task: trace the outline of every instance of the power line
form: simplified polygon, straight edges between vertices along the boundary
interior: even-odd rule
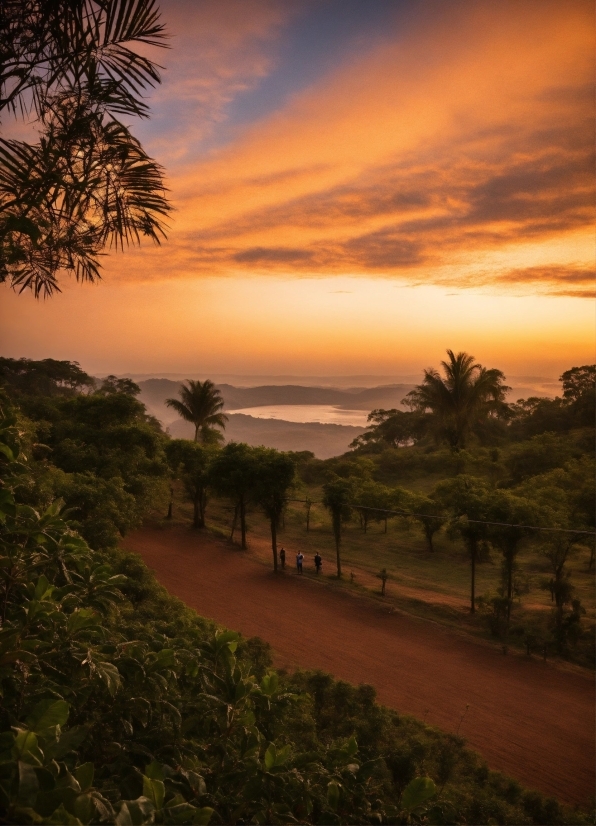
[[[587,530],[583,530],[556,528],[536,526],[481,520],[467,519],[469,523],[518,528],[548,532],[556,532],[596,536],[596,532]],[[361,510],[373,511],[387,515],[409,516],[446,521],[449,517],[445,515],[436,515],[416,513],[403,510],[391,510],[371,507],[354,503],[349,506]],[[312,505],[324,503],[319,501],[295,499],[289,499],[286,501],[299,502]]]

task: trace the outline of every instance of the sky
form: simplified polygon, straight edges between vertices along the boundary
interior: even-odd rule
[[[163,67],[163,83],[148,95],[153,117],[132,127],[148,151],[164,166],[174,208],[164,244],[105,255],[100,284],[83,286],[64,278],[62,293],[42,301],[0,287],[0,346],[5,356],[73,359],[92,372],[221,374],[398,375],[415,373],[442,360],[446,348],[471,352],[481,363],[519,375],[556,376],[572,365],[594,362],[594,17],[592,0],[503,0],[499,3],[449,0],[161,0],[171,48],[154,54]]]

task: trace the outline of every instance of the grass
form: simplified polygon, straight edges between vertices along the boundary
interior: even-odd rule
[[[336,553],[329,517],[322,505],[313,505],[310,514],[310,530],[306,531],[306,508],[297,501],[288,505],[283,524],[278,531],[278,547],[284,546],[287,553],[286,568],[290,574],[294,569],[294,554],[300,550],[305,556],[305,575],[315,577],[313,558],[317,550],[323,558],[323,576],[318,578],[327,584],[351,589],[354,593],[380,599],[381,581],[376,576],[383,567],[389,574],[384,601],[393,608],[442,623],[501,645],[503,641],[491,631],[489,613],[480,611],[470,616],[470,563],[462,544],[449,539],[442,530],[435,535],[435,550],[431,553],[419,526],[398,517],[389,520],[385,534],[384,522],[370,522],[365,534],[356,515],[343,529],[341,551],[343,580],[338,584],[336,576]],[[521,549],[518,558],[520,579],[525,585],[523,594],[516,600],[506,645],[524,651],[527,638],[532,638],[535,651],[542,650],[544,642],[551,639],[548,626],[552,611],[551,594],[540,586],[542,582],[550,578],[549,566],[538,545],[527,542]],[[578,545],[568,563],[575,592],[585,609],[582,639],[568,651],[567,659],[591,668],[594,661],[592,640],[596,615],[594,577],[588,569],[589,549]],[[268,521],[255,508],[247,516],[249,550],[262,564],[272,565],[271,539]],[[501,582],[501,557],[494,549],[488,558],[476,567],[476,596],[495,593]],[[228,501],[212,498],[207,507],[207,529],[219,538],[229,539],[233,511]],[[191,506],[177,497],[174,522],[188,525],[192,520]],[[319,487],[311,486],[298,497],[320,502],[321,494]],[[555,655],[553,641],[548,643],[548,656]],[[239,543],[239,529],[233,540]]]

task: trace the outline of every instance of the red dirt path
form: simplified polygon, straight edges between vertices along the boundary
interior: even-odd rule
[[[355,684],[366,682],[376,687],[380,703],[417,717],[448,732],[456,731],[466,704],[470,704],[459,731],[471,747],[481,753],[492,769],[503,771],[529,786],[569,803],[587,805],[594,795],[594,683],[589,674],[561,668],[538,659],[504,655],[497,649],[473,641],[440,626],[389,610],[378,603],[298,577],[291,568],[276,576],[250,556],[220,541],[179,528],[166,530],[144,529],[128,537],[123,546],[140,554],[164,586],[200,614],[247,636],[258,635],[272,645],[276,667],[320,669]]]

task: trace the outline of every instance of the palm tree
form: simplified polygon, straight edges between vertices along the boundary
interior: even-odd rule
[[[161,166],[149,157],[124,122],[132,116],[148,116],[147,90],[160,82],[159,66],[142,52],[148,47],[164,47],[167,35],[155,0],[2,0],[0,12],[0,117],[22,117],[35,121],[38,143],[0,137],[0,283],[7,282],[20,292],[30,288],[36,297],[60,291],[58,276],[68,271],[82,282],[100,279],[100,257],[106,246],[117,249],[149,237],[158,244],[165,231],[164,220],[170,210]]]
[[[167,406],[173,408],[183,419],[192,423],[195,427],[194,441],[206,443],[212,442],[222,439],[221,434],[213,428],[218,427],[224,429],[228,419],[221,411],[225,403],[220,392],[208,378],[205,382],[189,380],[180,389],[179,393],[181,400],[169,398],[165,402]]]
[[[469,433],[480,420],[486,417],[505,414],[508,408],[505,401],[505,394],[509,388],[503,384],[505,377],[503,373],[496,369],[487,369],[475,361],[474,357],[464,352],[456,354],[451,350],[447,350],[449,361],[441,361],[444,377],[434,368],[425,370],[423,383],[408,394],[407,400],[411,406],[421,411],[430,410],[436,419],[439,433],[447,439],[454,450],[458,450],[465,446],[466,439]]]

